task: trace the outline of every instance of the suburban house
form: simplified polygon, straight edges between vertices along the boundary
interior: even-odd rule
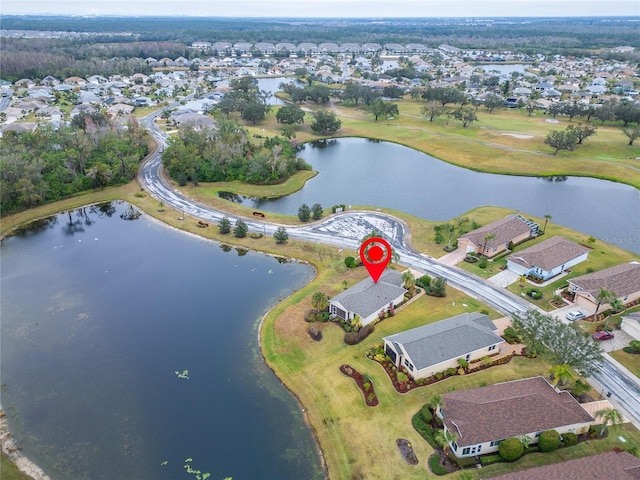
[[[561,391],[555,388],[543,377],[539,376],[468,390],[447,393],[442,395],[442,406],[435,412],[442,420],[446,431],[453,435],[455,440],[450,443],[452,453],[460,458],[496,452],[501,441],[508,438],[528,436],[533,444],[537,443],[540,433],[546,430],[554,429],[561,434],[569,432],[579,434],[587,432],[594,419],[567,391]]]
[[[619,452],[612,451],[604,453],[568,460],[561,462],[527,469],[491,477],[492,480],[555,480],[565,478],[588,480],[606,479],[625,480],[637,480],[640,476],[640,459],[628,452]]]
[[[507,268],[521,275],[532,276],[545,280],[553,277],[561,273],[565,270],[581,262],[586,260],[590,249],[569,240],[563,237],[557,236],[543,241],[526,249],[510,255],[507,259]]]
[[[385,351],[397,367],[405,366],[414,379],[425,378],[448,369],[458,367],[458,359],[462,358],[468,361],[478,360],[486,356],[498,353],[505,340],[495,333],[496,327],[488,316],[480,313],[465,313],[441,321],[402,332],[383,338]]]
[[[517,214],[512,214],[502,219],[472,231],[458,238],[458,248],[465,249],[467,253],[473,252],[484,255],[487,257],[493,257],[507,250],[510,244],[515,245],[520,243],[530,238],[537,236],[540,225]]]
[[[622,316],[621,329],[630,335],[636,340],[640,340],[640,312],[635,312]]]
[[[597,298],[602,288],[615,294],[624,304],[630,303],[636,300],[640,299],[640,262],[630,262],[580,276],[568,280],[570,291],[575,294],[575,303],[589,309],[595,310],[598,306],[598,302]],[[610,307],[608,304],[601,304],[598,310],[604,310]]]
[[[363,327],[378,318],[379,311],[385,311],[402,302],[406,292],[400,272],[387,268],[375,284],[370,276],[329,300],[329,309],[330,313],[344,320],[353,320],[357,315]]]

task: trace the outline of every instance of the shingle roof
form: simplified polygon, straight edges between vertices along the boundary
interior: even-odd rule
[[[465,313],[435,323],[416,328],[383,338],[392,344],[397,353],[401,353],[400,344],[407,353],[413,365],[419,370],[456,358],[462,357],[469,353],[504,341],[501,337],[495,334],[496,327],[487,315],[476,313]]]
[[[494,480],[567,480],[571,479],[590,480],[614,479],[619,480],[635,480],[640,479],[640,459],[627,452],[607,452],[605,453],[583,457],[543,466],[501,475],[490,478]]]
[[[508,438],[578,423],[589,422],[593,419],[567,391],[558,392],[542,377],[533,377],[474,389],[442,394],[444,416],[444,422],[448,429],[458,435],[457,443],[460,447]]]
[[[368,277],[347,290],[342,292],[331,299],[332,302],[338,302],[344,306],[347,310],[365,318],[389,305],[389,303],[405,293],[407,291],[401,286],[403,283],[400,272],[390,269],[386,269],[376,284],[370,277]]]
[[[595,299],[602,288],[614,293],[618,298],[626,296],[640,291],[640,263],[636,262],[631,262],[624,264],[618,265],[602,270],[569,279],[568,282],[578,287],[579,291],[583,291],[588,293]]]
[[[492,248],[499,245],[507,244],[515,238],[523,234],[531,231],[531,226],[527,224],[523,218],[517,215],[513,215],[504,218],[479,228],[460,237],[465,238],[472,242],[475,246],[485,245],[485,236],[489,234],[495,235],[495,238],[489,240],[485,248]]]
[[[571,241],[563,237],[557,236],[543,241],[508,257],[509,261],[528,268],[538,267],[546,271],[550,271],[588,252],[588,248]]]

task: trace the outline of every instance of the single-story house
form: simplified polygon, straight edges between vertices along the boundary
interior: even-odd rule
[[[621,329],[630,335],[636,340],[640,340],[640,312],[635,312],[622,316]]]
[[[510,244],[518,244],[530,238],[537,236],[540,225],[517,214],[513,214],[504,218],[470,232],[458,238],[458,248],[462,248],[468,253],[473,252],[484,255],[487,257],[493,257],[507,250]]]
[[[209,127],[213,127],[217,124],[214,119],[210,117],[196,113],[185,112],[187,113],[175,114],[171,115],[171,120],[178,126],[188,126],[192,127],[196,129],[200,129]]]
[[[425,378],[448,369],[458,367],[458,359],[462,358],[469,362],[497,353],[506,341],[495,333],[496,327],[488,316],[480,313],[465,313],[441,321],[402,332],[383,338],[385,351],[397,367],[405,366],[414,379]]]
[[[527,469],[491,477],[491,480],[549,480],[568,479],[595,480],[604,479],[627,480],[637,480],[640,476],[640,459],[628,452],[621,452],[609,451],[609,452],[577,458],[547,465]]]
[[[538,376],[474,389],[451,392],[442,395],[442,404],[435,413],[442,419],[445,429],[456,439],[450,443],[452,453],[460,458],[496,452],[501,441],[508,438],[528,436],[533,444],[537,443],[541,432],[554,429],[561,434],[569,432],[579,434],[587,432],[594,419],[567,391],[561,391],[555,388],[542,376]]]
[[[387,268],[375,284],[369,276],[357,284],[330,299],[329,304],[330,314],[345,320],[352,320],[358,315],[360,323],[364,326],[372,322],[377,318],[379,313],[395,306],[403,301],[406,290],[403,286],[403,282],[400,272]]]
[[[510,255],[507,259],[506,268],[521,275],[532,276],[545,280],[553,277],[561,273],[565,270],[577,264],[586,260],[590,249],[569,240],[564,237],[556,236],[543,241],[526,249]]]
[[[624,304],[640,299],[640,262],[634,262],[618,265],[602,270],[569,279],[568,282],[570,291],[576,295],[574,301],[577,305],[581,305],[588,309],[594,310],[599,307],[597,298],[602,288],[615,294]],[[610,306],[607,304],[601,304],[598,310],[606,310]]]

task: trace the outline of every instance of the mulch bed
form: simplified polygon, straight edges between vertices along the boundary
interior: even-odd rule
[[[400,438],[396,440],[396,444],[406,462],[412,465],[418,465],[418,459],[410,442],[405,439]]]
[[[370,387],[368,391],[364,388],[365,381],[364,376],[359,372],[349,365],[343,364],[340,368],[341,373],[352,378],[355,382],[358,387],[361,391],[364,397],[366,404],[371,407],[377,406],[379,402],[377,397],[375,393],[374,386],[372,380],[368,381]]]

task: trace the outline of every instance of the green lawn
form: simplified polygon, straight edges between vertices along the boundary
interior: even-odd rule
[[[19,471],[16,465],[10,460],[8,456],[2,453],[0,457],[0,479],[5,480],[30,480],[30,477]]]

